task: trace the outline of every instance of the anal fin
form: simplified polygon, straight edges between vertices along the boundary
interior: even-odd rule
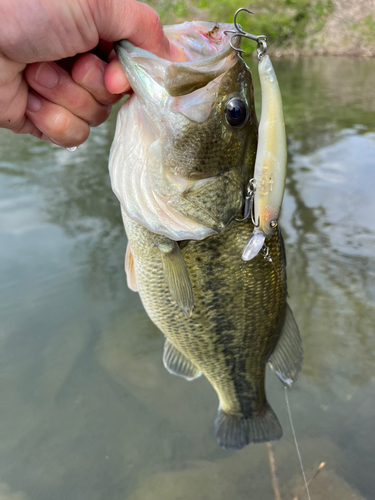
[[[125,269],[127,280],[128,288],[137,293],[138,289],[135,272],[134,265],[134,261],[130,245],[129,242],[126,249],[125,260]]]
[[[201,373],[197,367],[185,356],[176,348],[173,345],[167,338],[164,345],[163,359],[163,363],[166,369],[171,373],[175,375],[180,376],[184,378],[189,381],[193,380],[201,375]]]
[[[272,369],[286,386],[290,387],[297,378],[302,366],[303,352],[299,330],[289,305],[287,303],[286,308],[286,316],[282,332],[278,342],[273,352],[268,361]]]
[[[194,304],[192,287],[189,276],[183,256],[178,244],[170,239],[164,238],[165,241],[157,243],[157,245],[161,255],[164,273],[166,280],[167,280],[172,297],[183,311],[187,317],[191,316]]]
[[[247,417],[226,413],[219,407],[214,425],[215,437],[219,445],[225,449],[241,449],[245,446],[251,443],[259,443],[277,440],[281,438],[283,433],[282,429],[277,417],[267,402],[261,413],[252,415]]]

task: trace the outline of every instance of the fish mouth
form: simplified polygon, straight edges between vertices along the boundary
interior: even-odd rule
[[[233,162],[230,169],[223,166],[224,160],[213,159],[208,145],[213,141],[207,136],[215,131],[215,137],[220,137],[226,127],[222,119],[221,106],[226,94],[229,80],[238,83],[236,64],[240,61],[231,43],[233,25],[208,22],[194,22],[165,27],[165,34],[172,43],[184,50],[186,57],[184,62],[168,61],[135,46],[125,39],[113,45],[134,93],[119,112],[115,137],[109,162],[113,190],[119,199],[125,215],[153,232],[177,241],[188,239],[200,240],[223,230],[238,212],[242,202],[242,166]],[[215,167],[203,169],[199,156],[205,147],[208,152],[208,159]],[[224,180],[227,187],[226,196],[222,196]],[[241,41],[236,36],[232,42],[234,46]],[[213,203],[198,202],[209,198]]]
[[[163,59],[147,51],[135,46],[126,39],[115,43],[114,48],[129,81],[139,97],[140,88],[139,81],[145,79],[145,74],[152,78],[154,82],[164,89],[168,95],[173,97],[185,95],[205,86],[220,75],[224,73],[236,63],[236,53],[230,45],[232,33],[226,33],[233,29],[233,25],[209,22],[186,22],[180,25],[165,26],[164,31],[169,41],[184,51],[187,60],[183,62],[174,62]],[[239,37],[234,37],[233,42],[234,46],[240,43]],[[150,82],[147,82],[148,90],[150,92]]]

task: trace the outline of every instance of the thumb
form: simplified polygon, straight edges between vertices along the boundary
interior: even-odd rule
[[[149,5],[133,0],[109,0],[106,4],[106,10],[103,12],[103,2],[96,0],[96,8],[92,10],[97,30],[100,38],[112,42],[124,39],[128,40],[135,45],[143,49],[147,50],[164,59],[178,61],[184,61],[186,57],[183,51],[169,42],[163,31],[161,22],[156,12]],[[105,85],[108,91],[115,94],[123,93],[129,91],[130,87],[119,61],[115,58],[108,66],[105,72]]]
[[[171,47],[168,40],[164,34],[161,22],[156,12],[149,5],[133,0],[109,0],[105,2],[100,0],[96,0],[92,3],[91,10],[99,37],[102,39],[112,42],[126,39],[138,47],[148,50],[165,59],[171,60]]]

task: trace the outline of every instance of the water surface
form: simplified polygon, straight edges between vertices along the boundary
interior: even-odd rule
[[[94,130],[87,142],[72,153],[30,137],[19,137],[0,129],[0,498],[10,500],[126,500],[274,499],[266,445],[252,445],[238,452],[220,450],[211,435],[218,401],[212,387],[202,378],[190,383],[168,374],[161,364],[163,337],[146,315],[137,294],[127,289],[123,268],[126,243],[118,203],[110,189],[107,161],[115,124],[115,112],[106,124]],[[274,60],[283,96],[289,145],[287,188],[281,221],[287,250],[290,303],[300,327],[305,353],[302,375],[288,394],[308,478],[322,461],[327,465],[311,485],[312,499],[372,499],[375,488],[375,373],[375,196],[375,94],[373,90],[375,60],[340,58]],[[284,428],[284,438],[273,446],[282,500],[291,500],[303,485],[286,411],[284,388],[270,372],[267,381],[268,397]],[[258,80],[255,93],[259,110]],[[250,62],[256,79],[256,65]]]

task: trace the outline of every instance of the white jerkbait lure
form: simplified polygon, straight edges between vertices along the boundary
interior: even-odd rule
[[[262,108],[259,128],[258,145],[254,173],[254,179],[250,180],[251,194],[253,198],[252,209],[252,217],[254,224],[254,231],[245,245],[242,255],[244,262],[252,259],[258,254],[265,244],[265,240],[272,235],[278,224],[278,220],[284,193],[286,174],[287,152],[285,127],[281,94],[277,78],[272,64],[268,55],[260,56],[258,68],[260,78],[262,98]]]

